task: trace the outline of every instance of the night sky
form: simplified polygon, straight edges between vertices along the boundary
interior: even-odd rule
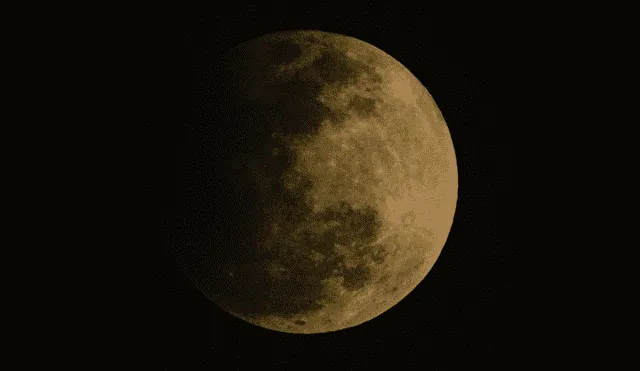
[[[520,319],[513,314],[514,271],[511,265],[513,252],[505,200],[510,176],[510,146],[498,124],[500,83],[505,77],[500,73],[501,57],[507,50],[493,18],[472,11],[461,17],[457,12],[443,13],[399,6],[371,7],[347,5],[307,8],[283,6],[239,7],[207,13],[207,19],[183,25],[171,24],[160,32],[145,31],[144,79],[148,90],[145,104],[148,109],[149,139],[153,142],[146,173],[154,208],[150,215],[151,237],[148,242],[155,254],[145,275],[146,288],[140,292],[138,310],[141,333],[140,346],[148,355],[149,369],[185,370],[206,367],[217,370],[248,370],[257,367],[294,370],[329,366],[335,369],[365,369],[390,365],[396,369],[505,369]],[[426,86],[438,105],[449,127],[458,160],[459,188],[457,209],[450,235],[438,260],[423,282],[400,303],[374,320],[340,332],[314,335],[291,335],[258,328],[225,313],[192,286],[177,267],[171,253],[176,231],[177,197],[180,191],[177,148],[188,146],[185,133],[193,119],[193,48],[206,48],[217,55],[240,43],[270,32],[289,29],[314,29],[339,33],[361,39],[381,49],[402,63]]]

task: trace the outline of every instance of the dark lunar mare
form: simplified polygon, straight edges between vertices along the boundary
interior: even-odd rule
[[[179,264],[204,294],[230,312],[250,317],[269,315],[286,317],[320,308],[318,301],[323,298],[323,279],[333,275],[344,277],[344,287],[350,291],[363,287],[372,273],[363,264],[350,269],[344,267],[344,258],[333,250],[336,243],[348,246],[358,257],[371,256],[370,246],[380,233],[380,216],[374,208],[355,210],[347,203],[340,203],[322,213],[314,214],[304,200],[304,192],[314,186],[310,179],[301,177],[296,189],[290,190],[284,186],[284,177],[295,160],[295,154],[282,138],[317,133],[323,120],[329,116],[339,123],[341,113],[334,112],[315,99],[326,82],[350,83],[369,68],[329,48],[309,68],[298,71],[288,80],[274,77],[275,67],[293,60],[303,52],[300,46],[289,40],[245,43],[217,61],[203,51],[195,56],[194,105],[194,123],[189,147],[184,154],[179,173],[179,198],[180,212],[175,250]],[[275,222],[281,227],[276,238],[271,238],[267,227]],[[339,221],[338,225],[320,232],[319,226],[325,221]],[[361,105],[365,115],[372,103],[361,99],[352,103]],[[326,257],[321,263],[312,260],[314,250]],[[281,274],[270,271],[273,262],[283,268]],[[375,254],[374,261],[380,262],[381,257]]]

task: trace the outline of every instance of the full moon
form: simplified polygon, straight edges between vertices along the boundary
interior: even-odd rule
[[[187,187],[179,202],[181,210],[177,259],[187,276],[206,297],[234,316],[255,325],[275,331],[306,334],[330,332],[356,326],[377,317],[401,301],[425,278],[443,249],[452,224],[457,201],[458,177],[453,143],[446,122],[430,93],[410,71],[386,52],[355,38],[322,31],[300,30],[274,33],[243,43],[217,59],[202,53],[196,60],[194,91],[194,116],[199,125],[184,168]]]

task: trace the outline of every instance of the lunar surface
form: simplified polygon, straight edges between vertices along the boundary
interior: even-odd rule
[[[403,299],[426,277],[442,250],[450,230],[456,206],[458,184],[456,160],[452,140],[443,116],[426,88],[398,61],[374,46],[354,38],[320,31],[291,31],[267,35],[242,44],[214,61],[204,53],[198,59],[194,98],[198,134],[186,168],[187,190],[181,199],[181,223],[178,261],[201,292],[227,312],[252,324],[276,331],[295,333],[318,333],[335,331],[359,325],[380,315]]]

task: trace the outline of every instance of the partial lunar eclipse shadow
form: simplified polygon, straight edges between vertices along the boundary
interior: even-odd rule
[[[262,328],[291,333],[319,333],[341,330],[373,319],[399,302],[424,279],[441,252],[451,228],[456,205],[458,185],[457,166],[452,140],[443,116],[426,88],[400,63],[381,50],[359,39],[327,32],[302,30],[274,33],[241,44],[216,61],[199,60],[200,76],[196,87],[195,108],[201,131],[186,173],[190,183],[182,204],[180,237],[176,252],[181,266],[201,292],[231,314]]]

